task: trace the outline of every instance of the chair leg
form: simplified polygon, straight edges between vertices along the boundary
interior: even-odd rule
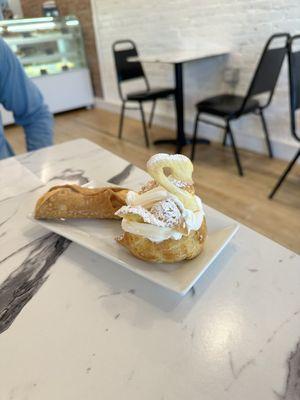
[[[119,121],[118,138],[121,139],[122,135],[123,128],[123,124],[125,111],[125,103],[123,100],[121,108],[121,112]]]
[[[156,100],[154,100],[152,104],[152,106],[150,116],[148,125],[149,129],[151,129],[154,116],[154,113],[156,104]]]
[[[139,102],[139,106],[141,114],[143,128],[145,140],[146,146],[149,147],[149,143],[148,134],[147,126],[144,112],[142,104],[142,102]]]
[[[228,132],[226,127],[225,129],[224,135],[223,139],[222,144],[225,148],[227,140],[227,136]]]
[[[268,150],[269,157],[272,158],[273,158],[273,152],[269,136],[269,134],[266,122],[262,108],[261,110],[260,108],[259,113],[261,119],[262,125],[264,132],[267,146]]]
[[[191,159],[192,161],[194,160],[195,152],[196,143],[198,127],[199,116],[199,112],[197,112],[194,123],[194,129],[192,143],[191,155]]]
[[[226,134],[230,135],[233,152],[237,166],[239,175],[242,176],[244,175],[238,152],[237,148],[236,147],[234,137],[229,123],[227,120],[226,130]]]
[[[296,162],[300,155],[300,151],[299,149],[295,156],[288,165],[281,177],[279,179],[275,186],[269,195],[269,199],[272,199],[275,194],[287,176]]]

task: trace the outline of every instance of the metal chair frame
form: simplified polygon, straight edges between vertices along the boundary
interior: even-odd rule
[[[114,42],[112,46],[112,50],[114,55],[117,74],[117,83],[119,95],[122,103],[121,106],[121,110],[119,122],[118,135],[119,139],[121,139],[123,130],[125,111],[128,110],[139,110],[140,112],[146,146],[149,147],[149,138],[148,129],[151,129],[153,122],[156,104],[157,99],[152,100],[152,105],[151,109],[148,123],[147,124],[144,109],[142,104],[145,100],[138,101],[138,106],[126,106],[126,103],[135,101],[126,99],[123,94],[122,87],[122,82],[127,80],[138,79],[143,79],[145,84],[146,91],[150,91],[150,85],[146,74],[140,61],[138,60],[131,62],[127,61],[127,64],[130,64],[130,70],[134,71],[132,77],[120,74],[120,71],[118,67],[117,53],[126,51],[131,53],[130,57],[138,57],[138,53],[137,48],[134,42],[128,38],[124,40],[119,40]],[[132,46],[125,50],[117,50],[117,46],[127,44]],[[169,98],[163,97],[164,100],[168,100]]]
[[[239,118],[244,115],[249,114],[246,110],[246,107],[249,100],[255,96],[265,93],[270,93],[265,104],[261,105],[251,113],[259,116],[261,121],[262,126],[265,137],[268,153],[270,158],[273,158],[273,152],[268,129],[264,113],[264,109],[268,107],[271,103],[281,69],[285,55],[287,50],[287,46],[281,47],[274,49],[269,49],[274,40],[280,38],[286,38],[287,42],[290,36],[288,33],[279,33],[271,36],[265,45],[258,63],[254,74],[240,109],[234,116],[223,118],[225,126],[213,121],[209,121],[200,117],[201,114],[208,114],[205,112],[197,111],[194,124],[193,141],[191,155],[191,159],[194,160],[196,142],[198,127],[198,123],[202,122],[221,128],[225,130],[222,144],[226,147],[227,137],[229,136],[239,175],[243,176],[244,174],[237,147],[236,146],[234,137],[230,122]],[[267,56],[271,51],[282,51],[283,53],[282,60],[277,75],[272,82],[272,86],[269,90],[265,90],[262,78],[261,71]],[[222,118],[222,117],[214,115],[214,117]]]
[[[300,39],[300,33],[290,38],[288,42],[288,65],[289,87],[289,96],[291,133],[294,138],[300,143],[300,136],[297,131],[296,112],[300,108],[300,50],[293,52],[293,42]],[[269,195],[269,199],[272,199],[297,161],[300,156],[300,145],[299,148],[295,155],[287,166]],[[295,73],[295,69],[297,69],[299,68],[297,75]],[[295,65],[296,61],[298,63]]]

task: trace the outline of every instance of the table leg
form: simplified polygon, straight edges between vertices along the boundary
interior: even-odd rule
[[[175,98],[176,108],[177,130],[177,152],[180,153],[183,146],[187,144],[184,131],[184,108],[183,85],[183,67],[181,63],[175,65],[175,73],[176,91]]]
[[[175,73],[175,97],[176,113],[177,131],[177,135],[176,139],[166,139],[156,140],[153,144],[171,144],[176,145],[176,152],[180,154],[182,149],[186,144],[190,144],[192,142],[189,138],[187,141],[184,130],[184,105],[183,82],[183,63],[174,63]],[[202,143],[207,144],[211,143],[208,140],[199,138],[196,143]]]

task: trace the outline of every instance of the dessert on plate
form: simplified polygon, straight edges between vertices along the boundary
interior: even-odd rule
[[[125,201],[126,195],[128,191],[127,189],[112,187],[107,187],[91,189],[69,184],[70,185],[54,186],[37,201],[35,209],[35,219],[58,219],[62,218],[66,219],[75,218],[81,218],[118,219],[118,216],[114,213],[121,207],[126,204]]]
[[[186,156],[179,154],[172,155],[160,153],[150,158],[147,164],[147,170],[152,179],[142,187],[138,193],[127,189],[115,187],[105,187],[92,189],[69,184],[60,186],[54,186],[37,201],[35,209],[35,219],[66,219],[83,218],[106,219],[123,219],[121,224],[123,232],[116,240],[138,258],[146,261],[160,263],[171,263],[195,258],[202,252],[207,233],[205,217],[201,200],[195,193],[192,177],[193,167],[192,163]]]
[[[201,200],[195,193],[192,177],[193,167],[192,163],[186,156],[179,154],[172,155],[160,153],[150,158],[147,164],[147,170],[153,179],[143,186],[139,192],[128,191],[126,198],[126,204],[117,211],[116,215],[122,218],[122,224],[123,234],[116,240],[124,246],[135,256],[145,261],[161,263],[171,263],[194,258],[202,252],[207,233],[205,217]]]

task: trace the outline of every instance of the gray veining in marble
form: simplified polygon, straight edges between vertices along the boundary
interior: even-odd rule
[[[288,367],[288,372],[286,382],[285,390],[283,395],[279,395],[281,400],[300,400],[300,339],[297,344],[296,349],[292,351],[287,361]]]
[[[79,185],[83,185],[89,182],[89,178],[85,176],[84,177],[85,171],[81,169],[75,170],[71,168],[66,168],[68,169],[63,170],[61,174],[59,175],[54,176],[47,181],[50,182],[56,180],[61,180],[73,182],[75,181]]]
[[[17,213],[18,209],[17,207],[10,215],[6,216],[5,216],[4,220],[0,221],[0,227],[1,227],[6,223]]]
[[[44,236],[37,241],[26,258],[0,285],[0,334],[4,332],[12,323],[26,304],[35,294],[46,280],[49,269],[55,263],[57,259],[66,249],[70,243],[68,240],[52,233]]]
[[[129,175],[134,165],[130,164],[129,165],[125,167],[122,171],[108,180],[108,182],[116,185],[120,185]]]

